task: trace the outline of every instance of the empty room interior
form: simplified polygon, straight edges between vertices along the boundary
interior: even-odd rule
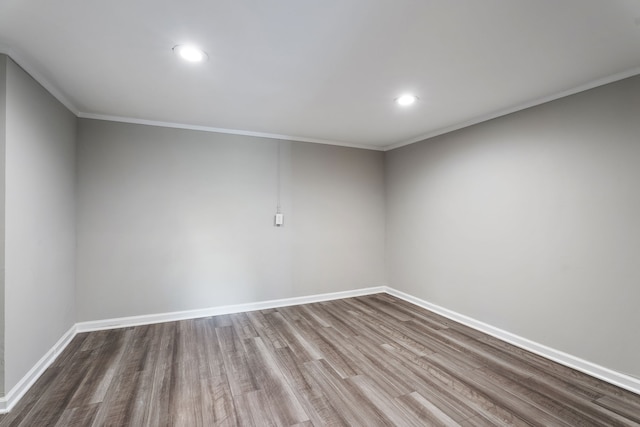
[[[0,0],[0,177],[2,232],[0,303],[0,426],[132,426],[509,425],[578,426],[640,425],[640,3],[634,0],[498,1],[331,0],[321,1],[137,0],[126,2]]]

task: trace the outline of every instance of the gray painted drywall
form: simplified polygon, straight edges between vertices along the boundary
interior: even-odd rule
[[[5,154],[6,126],[6,66],[8,58],[4,55],[0,55],[0,396],[4,396],[4,352],[5,330],[4,287],[5,257],[5,247],[4,243],[5,239]]]
[[[78,137],[78,202],[77,301],[79,321],[195,309],[384,285],[384,155],[380,152],[232,135],[80,119]],[[280,229],[273,226],[277,197],[277,145],[281,151],[281,196],[286,225]]]
[[[636,339],[640,316],[640,187],[640,77],[634,77],[386,153],[387,219],[387,251],[390,285],[410,294],[516,334],[623,373],[640,377],[640,340]]]
[[[292,244],[294,296],[311,295],[324,292],[335,292],[386,284],[386,271],[384,257],[385,229],[384,202],[384,154],[379,152],[316,144],[296,143],[292,145],[292,211],[291,222],[295,231]]]
[[[12,61],[8,58],[6,69],[6,126],[5,247],[5,390],[9,391],[54,345],[75,322],[75,155],[76,117]]]

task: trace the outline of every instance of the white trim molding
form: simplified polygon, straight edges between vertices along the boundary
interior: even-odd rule
[[[383,147],[383,151],[389,151],[439,136],[445,134],[517,112],[563,98],[582,92],[635,76],[640,74],[640,68],[635,68],[591,81],[581,85],[556,93],[492,112],[491,112],[438,129],[398,143],[393,143]]]
[[[15,405],[33,385],[62,352],[76,335],[76,327],[74,324],[58,341],[29,371],[6,395],[0,398],[0,414],[8,413]]]
[[[5,396],[0,398],[0,414],[9,412],[60,354],[78,333],[112,329],[206,317],[305,304],[383,293],[391,295],[460,323],[558,363],[635,393],[640,394],[640,379],[621,373],[535,342],[495,327],[472,318],[386,286],[378,286],[369,288],[273,300],[192,310],[80,322],[72,326],[59,340]]]
[[[221,128],[208,126],[171,122],[126,117],[80,112],[76,115],[81,118],[135,124],[189,130],[245,136],[282,140],[297,142],[304,142],[353,148],[377,151],[385,151],[384,147],[367,144],[353,143],[335,140],[329,140],[291,135],[277,134],[236,129]]]
[[[485,323],[464,315],[391,288],[386,288],[387,293],[450,319],[484,333],[555,362],[635,393],[640,395],[640,379],[613,370],[533,341]]]
[[[8,413],[61,353],[78,333],[112,329],[206,317],[267,309],[347,298],[386,292],[387,286],[373,287],[353,290],[265,301],[184,311],[109,319],[76,323],[56,343],[34,366],[4,397],[0,397],[0,414]]]
[[[133,326],[160,323],[213,316],[253,311],[296,305],[327,301],[386,292],[387,286],[380,286],[353,290],[322,294],[265,301],[192,310],[136,316],[81,322],[76,324],[77,332],[85,332],[121,328]]]

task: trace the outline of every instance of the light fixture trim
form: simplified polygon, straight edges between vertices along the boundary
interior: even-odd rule
[[[208,56],[206,52],[195,45],[187,44],[173,46],[173,50],[176,55],[182,59],[188,62],[195,63],[199,63],[204,62],[208,60]]]
[[[395,99],[395,101],[398,105],[403,106],[408,106],[413,104],[417,102],[419,99],[416,95],[410,94],[403,94]]]

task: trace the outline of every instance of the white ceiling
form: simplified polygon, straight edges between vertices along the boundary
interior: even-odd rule
[[[114,118],[121,120],[163,122],[181,126],[341,144],[382,149],[401,145],[604,83],[640,73],[640,1],[632,0],[147,0],[0,0],[0,47],[81,117]],[[189,42],[199,44],[209,55],[209,61],[199,65],[181,63],[172,52],[172,46]],[[421,102],[410,108],[399,108],[392,100],[407,90],[419,96]]]

